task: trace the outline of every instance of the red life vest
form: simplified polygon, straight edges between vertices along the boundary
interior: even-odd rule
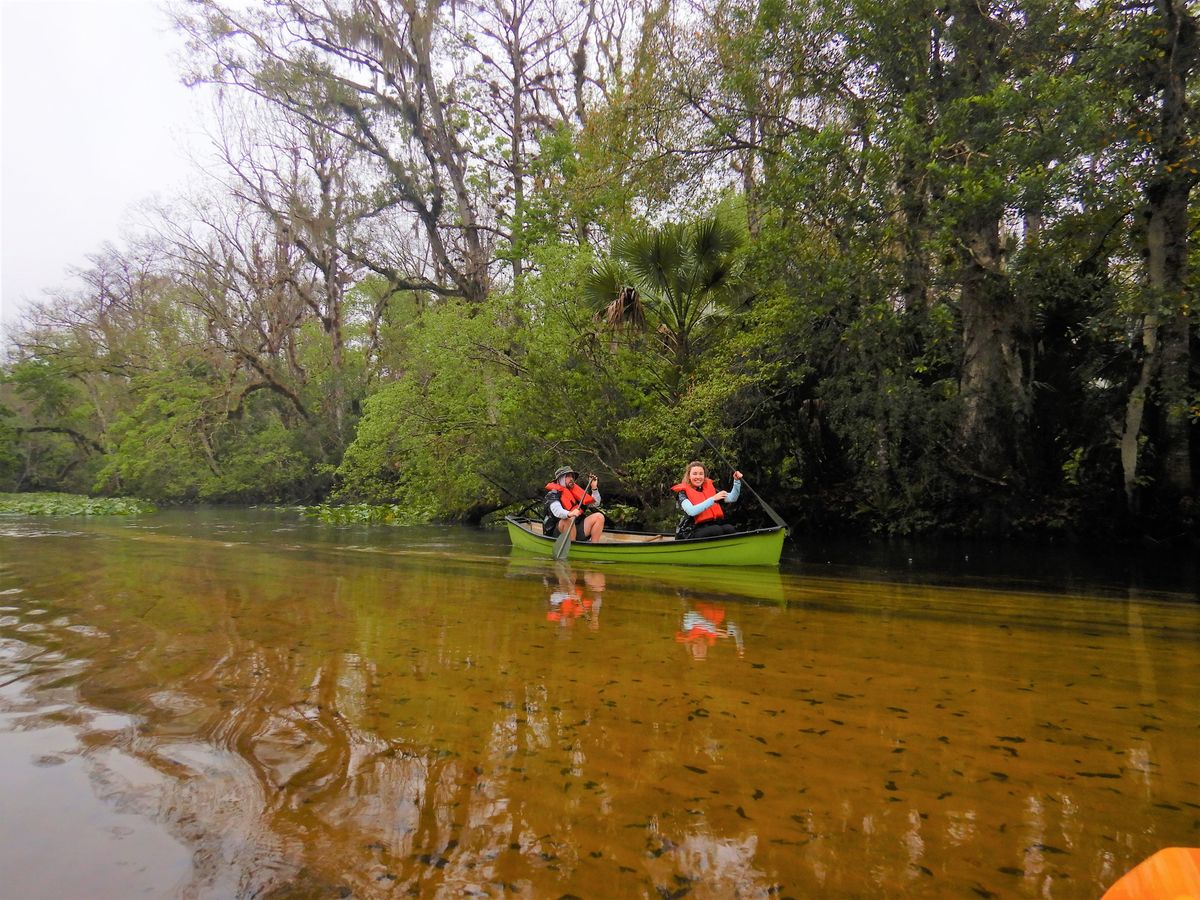
[[[683,643],[690,643],[702,640],[712,647],[720,635],[719,630],[725,618],[725,612],[723,608],[704,603],[697,603],[695,609],[702,621],[695,621],[687,631],[680,631],[675,633],[675,641]],[[688,622],[685,616],[685,624]]]
[[[568,623],[592,611],[594,601],[584,596],[582,588],[576,587],[571,590],[570,595],[562,599],[556,604],[551,601],[551,607],[546,616],[547,620]]]
[[[594,498],[583,490],[578,484],[572,484],[569,488],[561,485],[554,481],[546,485],[547,491],[559,492],[559,502],[568,513],[578,504],[585,506],[591,505],[595,502]]]
[[[671,490],[677,493],[682,492],[693,505],[698,505],[716,494],[716,490],[711,479],[706,479],[699,491],[689,483],[682,483],[672,486]],[[725,517],[719,501],[694,517],[694,522],[697,526],[705,522],[719,520]]]

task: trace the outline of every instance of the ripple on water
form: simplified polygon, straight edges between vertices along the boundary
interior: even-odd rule
[[[159,708],[167,711],[186,714],[204,708],[205,704],[197,698],[178,691],[164,690],[151,694],[149,698]]]
[[[253,773],[249,768],[244,759],[233,752],[208,744],[184,741],[160,746],[159,756],[196,774],[214,778],[227,778],[235,781],[244,779],[248,782],[253,781]]]
[[[88,711],[93,713],[85,718],[88,730],[104,732],[124,731],[136,725],[138,721],[138,717],[103,711]]]
[[[80,624],[67,625],[65,630],[85,636],[92,637],[107,637],[108,633],[92,626]]]
[[[7,524],[0,527],[0,537],[25,538],[66,537],[83,537],[83,532],[55,529],[38,528],[31,526],[27,526],[16,524]]]

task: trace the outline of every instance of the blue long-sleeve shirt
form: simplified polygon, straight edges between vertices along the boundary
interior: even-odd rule
[[[680,492],[680,506],[686,515],[694,517],[711,507],[717,501],[715,497],[711,497],[698,504],[693,504],[684,494]],[[742,481],[737,479],[723,502],[733,504],[739,499]]]

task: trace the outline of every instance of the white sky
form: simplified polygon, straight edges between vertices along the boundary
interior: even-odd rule
[[[138,203],[156,194],[168,198],[182,193],[197,171],[188,158],[188,147],[201,148],[207,143],[198,124],[205,98],[179,84],[178,62],[183,40],[170,29],[167,13],[155,0],[0,0],[0,326],[11,322],[23,301],[69,283],[68,266],[86,266],[86,257],[110,240],[118,245]]]

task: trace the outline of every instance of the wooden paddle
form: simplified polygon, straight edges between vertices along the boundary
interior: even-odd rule
[[[1193,898],[1200,896],[1200,848],[1170,847],[1159,851],[1130,870],[1103,895],[1103,900],[1151,900],[1156,897],[1165,900]]]
[[[560,532],[555,543],[552,558],[557,561],[566,559],[568,555],[571,542],[576,523],[575,519],[567,519],[568,527]]]

